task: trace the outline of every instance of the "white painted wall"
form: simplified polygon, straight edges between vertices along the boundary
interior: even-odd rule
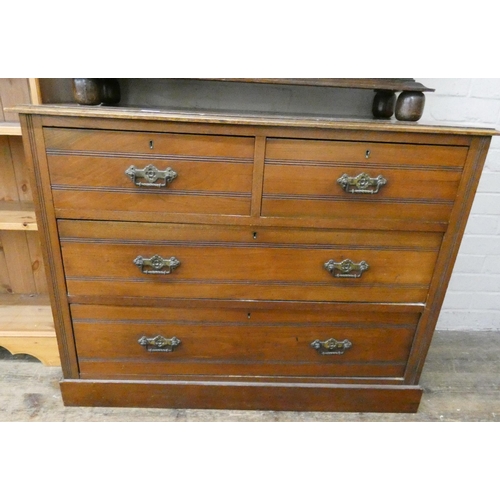
[[[494,137],[490,149],[457,260],[436,329],[445,330],[500,330],[500,137]],[[416,78],[420,83],[437,90],[433,93],[427,93],[425,111],[420,123],[431,123],[438,122],[452,125],[483,126],[500,129],[500,79],[438,79]]]

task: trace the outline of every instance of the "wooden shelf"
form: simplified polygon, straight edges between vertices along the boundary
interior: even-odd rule
[[[8,350],[13,354],[28,354],[37,358],[46,366],[59,366],[60,362],[51,307],[47,295],[23,295],[1,294],[0,299],[0,345]]]
[[[38,229],[34,209],[33,203],[19,202],[11,201],[13,202],[0,202],[0,230],[12,230],[35,231]]]
[[[9,136],[20,136],[22,135],[21,126],[18,122],[0,122],[0,135]]]
[[[373,78],[369,79],[365,78],[212,78],[200,80],[207,80],[233,82],[268,84],[309,86],[364,89],[378,90],[409,91],[432,92],[435,90],[426,87],[422,84],[410,78]]]

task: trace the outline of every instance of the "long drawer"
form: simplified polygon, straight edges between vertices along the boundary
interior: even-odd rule
[[[83,214],[97,212],[128,212],[132,218],[147,213],[184,213],[238,215],[248,215],[250,211],[253,166],[254,138],[183,134],[169,134],[59,129],[46,129],[47,154],[54,204],[57,211],[76,210]]]
[[[403,232],[319,230],[174,224],[78,221],[59,221],[60,240],[69,295],[189,298],[301,301],[406,302],[420,303],[425,301],[441,240],[441,234]]]
[[[447,222],[455,199],[468,148],[460,146],[417,145],[330,141],[268,139],[266,149],[262,209],[262,216],[282,216],[328,218],[361,218],[416,221]]]
[[[257,375],[345,377],[402,377],[404,372],[419,315],[415,313],[376,312],[362,311],[357,313],[296,310],[262,310],[209,308],[154,308],[107,306],[72,305],[71,309],[81,376],[85,378],[102,377],[137,377],[160,378],[167,375]]]

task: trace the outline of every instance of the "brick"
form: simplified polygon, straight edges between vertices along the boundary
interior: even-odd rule
[[[476,310],[481,310],[486,312],[493,311],[499,311],[500,299],[500,293],[476,293],[471,296],[469,305],[468,309]],[[464,309],[467,309],[465,306]]]
[[[471,215],[500,215],[500,193],[477,193],[474,200],[471,211]]]
[[[471,305],[471,300],[472,294],[467,292],[460,292],[448,291],[445,297],[443,305],[442,310],[456,310],[469,309]]]
[[[454,273],[451,278],[448,289],[451,292],[500,292],[500,275],[469,274],[461,273]]]
[[[491,293],[477,292],[473,293],[467,292],[455,292],[451,291],[447,293],[443,306],[443,310],[451,311],[452,310],[473,310],[489,312],[490,311],[496,311],[500,310],[499,306],[500,302],[500,293]]]
[[[490,274],[500,274],[500,254],[496,255],[491,255],[486,257],[483,265],[482,272]],[[498,301],[497,306],[500,310],[500,297],[498,297]]]
[[[465,234],[468,235],[497,235],[499,227],[499,218],[495,216],[487,215],[471,215],[467,223]]]
[[[459,254],[456,260],[453,271],[455,273],[481,273],[482,271],[486,256],[482,255],[467,255]]]
[[[500,330],[500,311],[489,311],[486,315],[484,311],[466,310],[462,311],[450,310],[442,310],[438,320],[437,329],[442,330],[455,330],[459,331],[474,330],[478,331],[483,330]]]
[[[478,188],[478,192],[483,193],[500,193],[500,172],[490,172],[484,171],[481,176],[480,182]]]
[[[471,87],[472,79],[468,78],[442,78],[440,79],[415,79],[427,87],[435,89],[434,94],[427,93],[428,98],[432,100],[432,96],[438,95],[459,96],[468,96]]]
[[[500,98],[500,79],[492,78],[488,78],[484,79],[480,78],[481,79],[473,79],[472,83],[470,95],[474,97]]]
[[[428,101],[429,108],[428,113],[436,120],[443,122],[457,122],[463,125],[477,125],[486,124],[491,125],[496,124],[500,114],[500,100],[475,98],[438,96],[434,96],[434,99]]]
[[[500,254],[500,237],[497,235],[492,236],[488,235],[465,235],[460,246],[460,254],[465,255],[478,255],[479,252],[483,255],[495,255]]]
[[[491,138],[490,149],[496,150],[500,150],[500,136],[494,136]]]
[[[483,172],[493,171],[494,172],[500,172],[500,149],[490,149],[487,156]]]

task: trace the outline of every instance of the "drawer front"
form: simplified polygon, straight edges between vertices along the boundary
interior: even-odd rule
[[[64,153],[73,154],[89,152],[96,152],[146,156],[153,157],[157,155],[172,156],[216,157],[242,159],[253,157],[253,138],[206,135],[147,132],[112,131],[84,129],[44,128],[45,143],[49,154]]]
[[[384,313],[362,312],[355,314],[344,312],[329,313],[314,311],[287,311],[236,309],[198,309],[71,305],[80,370],[83,378],[102,377],[145,377],[158,378],[169,375],[260,375],[344,377],[403,377],[419,314],[410,313]]]
[[[102,212],[108,217],[110,212],[129,212],[133,218],[146,213],[186,213],[236,215],[248,215],[250,211],[254,142],[252,138],[147,133],[54,129],[46,129],[47,155],[54,201],[57,210],[77,210],[89,217],[94,212]]]
[[[320,141],[285,140],[274,139],[267,142],[262,207],[262,215],[269,216],[315,217],[324,218],[361,218],[418,221],[447,222],[450,216],[468,149],[464,147]]]
[[[84,221],[60,221],[59,225],[63,258],[69,295],[97,295],[184,298],[200,298],[264,300],[385,302],[424,302],[432,275],[441,239],[440,234],[430,233],[309,230],[266,228],[255,229],[235,227],[170,224],[88,222]]]

